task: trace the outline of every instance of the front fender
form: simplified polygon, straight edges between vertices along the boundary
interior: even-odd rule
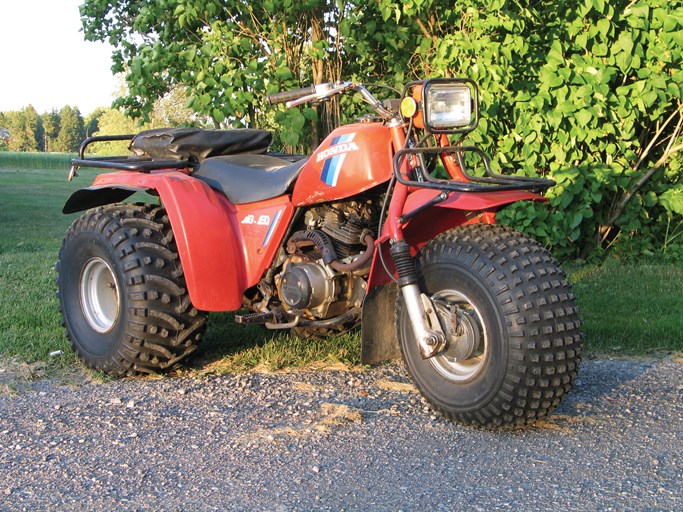
[[[204,183],[180,171],[156,171],[149,173],[117,172],[104,174],[97,177],[91,187],[75,192],[67,201],[63,211],[68,213],[123,200],[137,191],[156,191],[168,215],[175,239],[191,301],[196,308],[206,311],[231,311],[241,308],[246,272],[235,208],[225,197],[217,193]]]
[[[414,215],[403,226],[403,236],[411,247],[412,253],[415,254],[432,239],[441,233],[458,226],[471,223],[488,223],[495,222],[495,212],[502,207],[520,201],[534,201],[547,202],[546,198],[526,191],[514,190],[512,191],[476,192],[452,192],[447,199]],[[392,280],[377,254],[381,250],[386,267],[390,272],[394,272],[393,262],[388,250],[388,241],[376,246],[369,278],[368,291]],[[410,214],[436,197],[441,191],[430,189],[418,189],[407,196],[402,215]],[[387,240],[386,225],[382,237]]]
[[[414,250],[418,250],[434,237],[447,230],[460,225],[471,223],[489,223],[494,222],[494,215],[497,210],[504,206],[520,201],[537,201],[546,202],[546,198],[530,192],[519,190],[499,191],[481,193],[467,192],[459,192],[451,193],[447,199],[415,215],[403,227],[404,237]],[[419,189],[408,196],[401,214],[406,215],[414,211],[437,196],[441,192],[428,189]]]

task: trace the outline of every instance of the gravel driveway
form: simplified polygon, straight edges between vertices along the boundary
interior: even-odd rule
[[[0,510],[295,510],[406,510],[437,511],[548,510],[683,511],[683,362],[669,359],[664,361],[598,360],[583,362],[577,387],[550,419],[527,432],[489,433],[458,427],[434,415],[416,394],[400,365],[394,364],[361,372],[337,371],[129,380],[71,386],[40,382],[15,395],[0,395]]]

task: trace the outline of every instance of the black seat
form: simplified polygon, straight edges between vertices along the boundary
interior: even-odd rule
[[[129,148],[135,155],[154,158],[167,159],[188,159],[201,160],[215,156],[251,153],[264,154],[272,141],[272,135],[269,131],[253,129],[241,129],[215,130],[191,128],[163,128],[144,131],[140,132],[132,138]]]
[[[267,155],[255,154],[242,154],[212,157],[203,160],[192,176],[206,183],[212,188],[225,194],[233,204],[244,204],[268,199],[282,195],[288,192],[308,159],[304,158],[293,163],[285,159]]]

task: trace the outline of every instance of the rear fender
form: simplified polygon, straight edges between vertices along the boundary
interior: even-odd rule
[[[158,171],[149,173],[115,172],[98,176],[91,187],[77,191],[68,199],[63,211],[70,213],[105,204],[122,201],[137,191],[156,192],[168,215],[175,239],[191,301],[196,308],[206,311],[231,311],[241,308],[246,278],[244,254],[241,248],[240,233],[235,206],[204,183],[180,171]]]
[[[502,207],[520,201],[535,201],[546,202],[547,198],[525,191],[497,191],[482,193],[451,193],[449,198],[430,207],[414,215],[403,226],[403,236],[411,247],[411,252],[415,254],[432,239],[441,233],[461,225],[477,223],[495,223],[495,213]],[[385,242],[376,247],[369,278],[368,291],[393,280],[378,257],[380,249],[387,269],[394,274],[393,262],[388,250],[389,244],[385,226],[383,233]],[[416,210],[436,197],[441,192],[429,189],[419,189],[408,196],[402,214],[407,215]]]

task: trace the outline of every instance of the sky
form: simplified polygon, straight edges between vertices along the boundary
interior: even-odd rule
[[[84,117],[98,107],[110,107],[120,81],[111,73],[111,46],[103,43],[86,42],[83,37],[78,7],[85,0],[0,0],[0,112],[19,110],[30,104],[41,114],[67,105],[78,108]]]

